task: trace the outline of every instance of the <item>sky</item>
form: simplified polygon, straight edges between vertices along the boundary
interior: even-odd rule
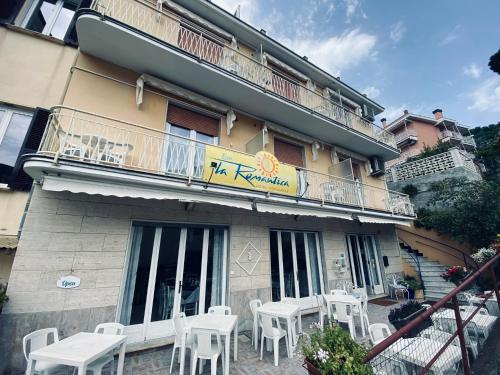
[[[405,108],[414,113],[432,117],[432,110],[441,108],[445,117],[451,118],[471,127],[488,125],[500,121],[500,76],[488,68],[489,57],[500,48],[500,0],[428,0],[408,1],[386,0],[211,0],[233,14],[239,4],[241,18],[258,29],[264,28],[268,35],[300,54],[308,56],[309,60],[371,98],[387,109],[377,119],[385,117],[390,121],[400,116]]]

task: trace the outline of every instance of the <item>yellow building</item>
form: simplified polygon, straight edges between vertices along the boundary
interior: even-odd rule
[[[0,61],[8,65],[0,79],[2,96],[7,86],[16,88],[6,103],[31,108],[41,105],[51,113],[40,111],[31,122],[46,128],[37,150],[23,157],[25,171],[34,181],[7,290],[10,300],[0,318],[10,326],[11,344],[19,346],[23,334],[49,323],[62,331],[62,336],[91,329],[101,321],[118,321],[125,325],[131,351],[168,343],[174,338],[172,315],[183,310],[188,316],[207,311],[211,305],[227,304],[239,318],[240,330],[252,327],[248,302],[257,297],[265,301],[291,297],[299,298],[304,314],[317,310],[315,295],[342,284],[365,288],[371,298],[388,293],[386,276],[403,271],[394,224],[408,224],[415,217],[408,196],[386,190],[383,163],[399,155],[393,136],[371,122],[384,108],[209,1],[178,0],[161,3],[144,0],[101,0],[82,3],[80,11],[65,1],[50,2],[50,18],[43,12],[45,1],[27,1],[13,18],[13,26],[1,27],[0,31],[37,56],[32,63]],[[5,353],[5,368],[23,369],[23,358]],[[78,288],[66,289],[57,286],[60,279],[71,275],[79,280]],[[20,89],[25,73],[36,76],[29,96]],[[30,316],[32,323],[20,326]]]

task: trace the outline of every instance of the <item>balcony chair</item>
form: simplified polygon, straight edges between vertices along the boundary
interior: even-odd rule
[[[361,304],[361,311],[359,311],[359,307],[357,305],[353,305],[353,314],[359,316],[361,325],[365,325],[366,329],[368,329],[370,325],[369,321],[368,312],[368,299],[366,293],[362,294],[361,294],[360,298]]]
[[[407,287],[399,283],[400,280],[397,279],[396,275],[392,275],[388,282],[388,284],[390,291],[390,295],[392,299],[393,294],[398,301],[399,301],[398,297],[398,293],[402,294],[404,299],[404,294],[406,293],[409,300],[409,292]]]
[[[297,317],[295,317],[292,321],[292,329],[293,341],[294,345],[297,343],[298,339],[298,334],[302,334],[302,324],[301,315],[300,300],[296,298],[290,297],[282,297],[281,302],[285,304],[295,305],[299,306],[299,311]]]
[[[477,319],[481,320],[485,324],[478,325],[478,329],[481,334],[487,339],[492,330],[495,323],[497,319],[497,317],[490,315],[486,308],[480,308],[476,315]],[[477,308],[477,306],[460,306],[459,308],[460,312],[467,314],[472,314]]]
[[[231,315],[231,307],[225,306],[213,306],[209,308],[208,313],[208,314],[223,315]]]
[[[257,350],[259,338],[259,332],[262,327],[261,326],[259,321],[257,317],[257,308],[262,306],[262,303],[260,299],[254,299],[256,300],[251,300],[249,304],[251,311],[253,319],[252,338],[252,346],[253,344],[256,350]]]
[[[35,331],[23,337],[23,352],[26,360],[29,361],[29,354],[33,351],[43,348],[51,344],[59,341],[59,338],[57,328],[48,328]],[[34,373],[40,375],[49,375],[53,371],[58,370],[64,368],[64,366],[45,361],[36,361],[35,366]],[[51,335],[52,337],[52,341],[48,340]]]
[[[331,318],[331,314],[329,313],[328,306],[325,299],[323,295],[315,295],[318,307],[319,321],[320,326],[323,331],[324,325],[324,319],[325,315],[329,320]]]
[[[477,326],[474,322],[469,322],[466,327],[468,328],[464,330],[464,334],[466,346],[472,354],[473,358],[477,358],[479,352],[479,348],[481,343],[479,333]],[[434,326],[440,331],[446,332],[450,334],[454,334],[457,330],[457,326],[456,322],[454,318],[449,318],[437,317],[436,318],[434,314],[430,316]]]
[[[332,289],[331,291],[330,289],[330,294],[333,295],[348,295],[348,292],[346,290],[342,289]]]
[[[377,323],[370,325],[368,328],[369,337],[371,342],[374,346],[385,340],[385,339],[391,335],[390,329],[389,328],[387,324],[383,323]]]
[[[222,372],[224,375],[224,362],[225,356],[219,331],[212,329],[192,329],[191,333],[192,337],[192,352],[191,375],[195,375],[198,359],[203,360],[211,360],[211,375],[216,375],[217,371],[217,362],[220,355],[222,358]],[[200,375],[203,370],[203,361],[200,361]],[[213,337],[216,337],[216,343],[213,342]]]
[[[179,363],[184,362],[184,358],[181,358],[181,352],[183,336],[185,335],[185,342],[184,344],[186,349],[190,349],[191,359],[193,354],[192,343],[192,334],[186,333],[184,328],[188,327],[188,324],[186,316],[184,312],[179,312],[181,313],[174,314],[173,318],[174,324],[175,334],[175,338],[173,350],[171,360],[170,371],[170,375],[172,372],[175,354],[176,350],[179,349],[178,360]],[[191,369],[193,369],[193,361],[191,360]]]
[[[270,315],[264,314],[259,314],[260,323],[262,328],[260,358],[261,361],[263,357],[263,351],[264,343],[265,339],[273,341],[274,357],[274,365],[278,367],[279,357],[279,342],[284,336],[288,355],[289,347],[287,333],[284,329],[281,328],[278,318]],[[273,327],[273,321],[277,325]]]
[[[348,328],[352,338],[355,339],[356,335],[354,322],[353,315],[353,308],[352,304],[335,302],[333,305],[335,308],[336,320],[340,323],[348,324]]]
[[[88,365],[87,370],[88,371],[92,372],[93,375],[101,375],[103,369],[107,364],[111,364],[110,370],[112,374],[114,371],[114,358],[113,354],[109,354],[100,358]],[[112,322],[110,323],[106,323],[98,324],[93,332],[99,334],[116,335],[121,335],[124,330],[124,326],[119,323]]]

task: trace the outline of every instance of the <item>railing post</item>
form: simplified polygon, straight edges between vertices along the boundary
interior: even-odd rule
[[[455,294],[452,298],[453,305],[457,327],[457,331],[459,339],[462,356],[464,375],[470,375],[470,369],[467,350],[466,346],[464,333],[464,329],[459,309],[458,299]]]
[[[493,265],[490,267],[490,271],[493,283],[493,289],[497,300],[497,304],[500,310],[500,294],[496,277],[495,272]]]

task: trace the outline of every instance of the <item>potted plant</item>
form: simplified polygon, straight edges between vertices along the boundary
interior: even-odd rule
[[[351,337],[348,331],[344,330],[337,324],[332,323],[325,326],[322,332],[317,326],[314,331],[302,346],[302,351],[305,357],[304,362],[304,366],[308,371],[312,375],[372,375],[373,373],[371,366],[363,362],[368,350],[363,346],[355,342]]]
[[[411,300],[415,299],[416,291],[420,289],[420,284],[416,279],[415,277],[411,276],[405,276],[404,280],[399,283],[407,287],[408,291],[408,299]]]
[[[425,307],[419,302],[414,300],[411,300],[406,303],[402,304],[398,307],[391,310],[388,316],[388,318],[392,325],[398,330],[400,329],[414,319],[424,311],[425,311]],[[409,332],[408,337],[414,337],[422,330],[432,325],[432,322],[429,317],[425,322],[416,329]]]
[[[441,277],[447,281],[453,282],[457,287],[467,275],[467,270],[465,267],[459,266],[453,266],[441,275]]]
[[[2,312],[3,304],[8,301],[8,296],[6,295],[7,285],[4,285],[0,283],[0,313]]]

